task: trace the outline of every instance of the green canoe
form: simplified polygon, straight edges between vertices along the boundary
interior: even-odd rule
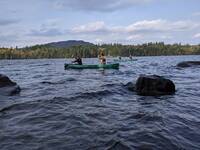
[[[92,65],[88,65],[82,64],[84,65],[72,64],[65,64],[65,69],[119,69],[119,63],[115,63],[117,64],[104,64],[94,65],[90,64]]]

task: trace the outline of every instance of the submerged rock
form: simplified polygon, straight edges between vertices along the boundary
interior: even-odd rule
[[[10,80],[7,76],[0,74],[0,95],[12,95],[16,94],[20,92],[20,87],[14,82]]]
[[[190,67],[200,65],[200,61],[183,61],[185,62],[181,62],[177,64],[177,67]]]
[[[139,95],[148,96],[152,96],[167,95],[174,94],[175,92],[175,84],[170,80],[160,76],[156,75],[142,75],[137,79],[136,84],[130,82],[125,85],[130,91],[134,91]]]
[[[128,83],[124,85],[128,90],[133,91],[134,91],[135,87],[135,84],[132,82],[128,82]]]

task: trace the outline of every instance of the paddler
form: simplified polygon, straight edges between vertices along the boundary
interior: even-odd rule
[[[130,56],[129,54],[129,59],[132,60],[133,59],[131,54]]]
[[[100,48],[99,61],[100,59],[100,64],[106,64],[106,59],[105,55],[102,48],[101,50]]]
[[[75,57],[75,60],[71,62],[73,63],[77,63],[78,65],[82,65],[82,60],[80,56],[76,56],[78,57]]]

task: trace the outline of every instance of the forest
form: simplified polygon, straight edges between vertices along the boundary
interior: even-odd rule
[[[158,56],[179,55],[199,55],[200,53],[200,44],[198,45],[192,45],[186,44],[188,45],[176,44],[166,44],[163,42],[158,42],[154,43],[149,43],[134,45],[111,44],[93,45],[95,44],[89,45],[82,45],[74,46],[66,48],[61,48],[44,45],[37,45],[28,47],[20,48],[7,48],[1,47],[0,50],[0,59],[31,59],[52,58],[71,58],[77,56],[88,58],[97,57],[99,52],[99,49],[103,49],[105,53],[106,56],[111,56],[115,57],[119,56],[126,57],[131,55],[134,56]]]

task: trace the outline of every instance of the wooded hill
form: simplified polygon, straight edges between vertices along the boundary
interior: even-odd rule
[[[200,44],[198,45],[192,45],[170,44],[164,44],[164,42],[149,43],[134,45],[111,44],[95,45],[94,44],[82,41],[77,41],[79,42],[74,41],[70,41],[71,45],[67,46],[62,42],[62,46],[58,46],[59,42],[55,43],[51,43],[42,45],[38,45],[22,48],[0,48],[0,59],[25,59],[32,58],[30,59],[41,58],[70,58],[78,55],[82,57],[88,57],[86,58],[97,57],[100,50],[98,49],[103,48],[107,56],[114,56],[112,57],[121,56],[126,57],[130,55],[135,56],[144,56],[177,55],[199,55],[200,53]]]

